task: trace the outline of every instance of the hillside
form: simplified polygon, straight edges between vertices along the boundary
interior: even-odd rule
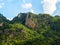
[[[11,21],[7,20],[7,18],[3,16],[2,14],[0,14],[0,25],[2,24],[2,26],[0,26],[0,45],[60,45],[60,16],[56,16],[54,17],[48,14],[34,14],[30,12],[29,13],[20,13],[16,17],[13,18],[13,20],[11,20]],[[3,23],[3,24],[2,23]]]

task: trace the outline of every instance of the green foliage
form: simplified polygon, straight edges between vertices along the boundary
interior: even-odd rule
[[[22,13],[20,14],[22,15],[18,14],[20,15],[12,19],[14,20],[11,21],[7,20],[1,13],[0,15],[0,23],[4,23],[2,24],[4,25],[0,26],[0,45],[60,45],[60,16],[57,16],[53,17],[48,14],[34,14],[30,12],[29,13]],[[35,29],[31,29],[27,26],[25,25],[26,21],[26,18],[27,14],[28,14],[28,19],[31,19],[36,25]]]

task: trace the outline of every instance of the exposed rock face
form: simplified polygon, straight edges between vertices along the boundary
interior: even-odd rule
[[[26,19],[25,25],[32,29],[36,29],[35,28],[36,25],[32,19],[31,15],[27,14]]]
[[[21,18],[22,16],[20,12],[18,15],[18,18]]]
[[[0,22],[0,26],[3,26],[3,23]]]
[[[29,13],[19,13],[18,16],[13,19],[13,22],[19,22],[23,24],[32,29],[35,29],[35,24],[33,20],[32,19],[32,15]]]
[[[20,23],[25,24],[26,17],[26,13],[19,13],[18,16],[19,21],[20,19]]]

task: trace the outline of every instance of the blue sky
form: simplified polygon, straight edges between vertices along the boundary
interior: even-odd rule
[[[6,17],[9,19],[10,19],[16,16],[17,15],[19,14],[17,13],[23,12],[21,13],[26,12],[39,13],[45,13],[53,15],[60,15],[60,0],[0,0],[0,13],[1,13]]]

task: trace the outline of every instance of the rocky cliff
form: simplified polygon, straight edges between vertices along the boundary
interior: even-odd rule
[[[36,28],[35,27],[35,24],[33,20],[32,19],[32,15],[31,17],[30,13],[19,13],[18,16],[17,16],[11,21],[16,22],[18,22],[23,24],[32,29]]]
[[[3,26],[3,23],[0,22],[0,26]]]
[[[36,29],[35,28],[36,25],[32,19],[31,15],[29,15],[29,12],[26,17],[25,25],[32,29]]]

